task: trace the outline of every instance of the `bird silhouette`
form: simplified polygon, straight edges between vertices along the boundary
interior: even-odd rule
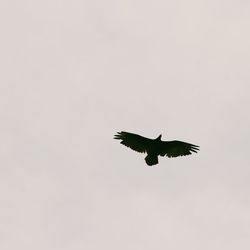
[[[189,155],[195,153],[199,150],[199,146],[184,142],[176,140],[172,141],[162,141],[161,138],[162,135],[160,135],[155,139],[151,139],[132,133],[122,131],[117,133],[114,138],[122,141],[120,143],[138,152],[143,153],[147,153],[145,160],[148,166],[152,166],[158,164],[158,156],[176,157],[181,156]]]

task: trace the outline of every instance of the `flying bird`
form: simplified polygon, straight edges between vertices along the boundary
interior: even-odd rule
[[[138,152],[143,153],[147,153],[145,160],[148,166],[152,166],[158,164],[158,156],[176,157],[181,156],[189,155],[195,153],[199,150],[199,146],[184,142],[176,140],[172,141],[162,141],[161,138],[162,135],[160,135],[155,139],[151,139],[132,133],[122,131],[117,133],[114,138],[122,141],[120,143]]]

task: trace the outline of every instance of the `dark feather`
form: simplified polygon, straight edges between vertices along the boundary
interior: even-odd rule
[[[197,153],[198,149],[199,151],[199,146],[184,142],[180,141],[163,141],[162,144],[161,148],[160,153],[161,156],[174,157],[183,156],[192,154],[192,152]]]
[[[114,137],[114,139],[118,139],[122,140],[121,143],[122,144],[138,152],[139,152],[143,153],[147,151],[147,149],[150,145],[152,142],[152,140],[141,136],[136,134],[126,132],[122,131],[123,132],[118,132]]]

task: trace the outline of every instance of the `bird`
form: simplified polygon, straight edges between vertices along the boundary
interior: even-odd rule
[[[137,134],[121,131],[114,135],[114,139],[121,140],[120,143],[130,148],[135,151],[142,153],[147,153],[147,156],[145,157],[146,165],[151,166],[158,164],[158,156],[176,157],[190,155],[193,153],[197,153],[199,149],[199,146],[189,143],[181,141],[176,140],[170,141],[162,141],[161,139],[162,135],[161,134],[155,139],[150,139]]]

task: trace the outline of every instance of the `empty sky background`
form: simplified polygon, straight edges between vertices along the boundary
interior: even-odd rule
[[[179,0],[175,1],[151,0],[121,0],[23,1],[5,1],[0,4],[1,44],[0,105],[0,250],[32,249],[41,250],[97,250],[101,249],[118,250],[201,250],[248,250],[250,246],[250,117],[249,113],[250,101],[250,1],[222,0]],[[178,139],[200,145],[202,150],[195,155],[173,159],[160,158],[160,164],[149,168],[144,161],[145,155],[134,152],[112,139],[115,132],[122,130],[139,133],[153,138],[163,133],[163,140]]]

